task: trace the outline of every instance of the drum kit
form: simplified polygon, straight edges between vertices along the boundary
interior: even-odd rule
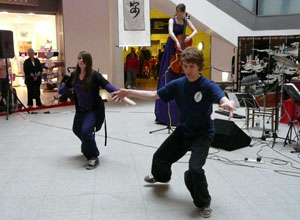
[[[274,73],[270,74],[269,74],[265,76],[265,79],[260,79],[260,78],[257,73],[259,73],[253,69],[254,73],[250,75],[246,76],[245,75],[241,81],[241,86],[256,86],[255,91],[256,89],[256,94],[258,94],[262,91],[259,88],[263,87],[267,85],[274,85],[275,82],[282,81],[285,76],[285,75],[290,76],[292,76],[298,73],[300,73],[300,67],[297,63],[290,59],[286,57],[282,56],[278,56],[274,55],[272,58],[276,61],[276,64],[272,72]],[[241,73],[250,73],[249,70],[242,70]]]
[[[296,75],[296,73],[299,73],[299,65],[293,60],[285,56],[275,55],[271,57],[276,61],[274,69],[272,70],[272,74],[267,74],[264,78],[260,78],[259,75],[262,70],[258,69],[259,71],[253,68],[251,69],[253,74],[244,77],[241,81],[241,86],[249,87],[255,89],[252,89],[254,95],[262,95],[263,99],[263,105],[265,109],[267,93],[271,91],[280,91],[280,98],[279,103],[275,103],[277,109],[281,109],[282,105],[284,85],[288,76]],[[244,69],[241,73],[250,73],[250,69]],[[265,127],[263,127],[263,133],[262,137],[265,137],[264,133],[265,131]],[[245,65],[242,67],[247,67],[250,65]],[[275,143],[275,136],[274,141]],[[263,65],[258,65],[261,66]]]

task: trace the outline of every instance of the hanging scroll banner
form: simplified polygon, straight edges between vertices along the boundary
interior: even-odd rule
[[[119,46],[150,46],[150,7],[149,0],[118,0],[118,5],[119,37]]]

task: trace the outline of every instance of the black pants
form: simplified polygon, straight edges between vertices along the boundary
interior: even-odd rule
[[[37,106],[41,106],[42,105],[40,97],[40,84],[36,82],[32,82],[34,83],[26,84],[27,88],[27,92],[28,98],[27,105],[29,106],[33,106],[33,99],[36,99],[36,104]]]
[[[152,174],[157,181],[162,182],[168,182],[171,178],[172,171],[171,170],[171,165],[185,155],[187,151],[191,151],[191,156],[189,162],[189,169],[185,173],[185,183],[192,196],[195,205],[200,208],[206,205],[210,204],[211,198],[208,191],[208,185],[206,179],[205,172],[202,167],[204,166],[208,153],[211,142],[208,138],[204,136],[200,136],[193,138],[185,137],[180,127],[177,127],[173,133],[167,138],[155,153],[153,157],[152,166]]]

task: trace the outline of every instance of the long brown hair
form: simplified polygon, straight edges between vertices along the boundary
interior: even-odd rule
[[[175,17],[177,15],[177,11],[184,12],[185,12],[186,8],[186,6],[182,3],[181,3],[177,5],[176,8]]]
[[[92,76],[92,58],[91,54],[85,51],[81,51],[78,55],[78,59],[82,59],[82,60],[86,65],[86,74],[83,80],[82,81],[82,87],[83,91],[87,91],[91,88],[92,84],[91,78]],[[78,82],[80,73],[81,73],[81,70],[77,63],[76,67],[75,74],[75,76],[73,82],[73,86]]]
[[[182,3],[178,4],[176,7],[176,11],[178,11],[185,12],[186,8],[186,6]]]

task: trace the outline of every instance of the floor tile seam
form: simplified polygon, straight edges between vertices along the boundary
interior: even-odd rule
[[[38,142],[34,144],[32,149],[28,154],[24,160],[22,160],[22,161],[19,165],[18,167],[11,176],[7,182],[2,188],[1,190],[0,188],[0,195],[2,192],[9,183],[20,169],[21,167],[30,156],[38,146],[38,143],[40,140]]]
[[[94,171],[94,180],[93,195],[92,207],[91,214],[91,220],[93,220],[94,216],[95,201],[96,193],[96,178],[97,174],[96,170],[92,170]]]
[[[51,180],[41,202],[40,206],[39,206],[34,219],[38,220],[38,216],[45,201],[48,195],[50,188],[50,187],[52,184],[54,180],[54,177],[57,173],[59,169],[59,164],[62,162],[58,163],[56,168],[54,172],[53,173]],[[57,160],[60,161],[61,161],[61,158],[63,158],[65,153],[67,149],[66,144],[63,151]],[[71,138],[70,136],[69,139]]]
[[[96,195],[101,194],[103,193],[97,193],[96,190],[96,180],[97,172],[95,172],[94,178],[94,182],[93,197],[93,202],[91,216],[91,220],[93,220],[94,216],[95,212],[94,214],[95,203],[95,199]],[[97,134],[96,137],[98,136],[99,137],[103,137],[103,135],[99,134]],[[128,139],[128,135],[126,134],[127,139]],[[115,140],[118,141],[123,141],[121,140],[117,139],[119,140]],[[108,140],[110,138],[112,138],[108,136]],[[121,123],[120,121],[119,123]],[[128,144],[129,146],[129,143]]]
[[[142,200],[145,214],[146,214],[147,219],[149,219],[148,212],[144,198],[142,193],[141,186],[142,185],[138,184],[139,194]],[[132,151],[132,147],[130,143],[129,145],[131,158],[135,171],[136,181],[139,183],[137,172],[138,172],[137,169],[136,164],[134,160],[133,152]]]
[[[226,181],[227,185],[244,201],[248,206],[249,207],[251,208],[254,213],[256,213],[257,217],[258,217],[262,220],[263,220],[262,216],[260,216],[260,215],[255,208],[251,203],[247,201],[246,197],[239,193],[230,183],[227,179],[222,173],[222,172],[219,171],[217,167],[214,166],[216,165],[212,163],[210,164],[221,177],[222,175],[223,180]]]
[[[296,205],[299,201],[298,201],[293,197],[295,196],[291,196],[289,192],[284,189],[286,188],[282,187],[279,187],[283,184],[277,185],[279,184],[273,184],[273,187],[276,187],[277,191],[281,191],[283,194],[290,195],[289,197],[291,200],[291,197]],[[261,173],[261,175],[265,178],[266,182],[274,181],[268,176],[264,175],[264,173]],[[291,185],[300,185],[300,184],[296,184],[297,183],[293,184],[288,184]],[[275,173],[276,175],[278,174],[276,173]]]

